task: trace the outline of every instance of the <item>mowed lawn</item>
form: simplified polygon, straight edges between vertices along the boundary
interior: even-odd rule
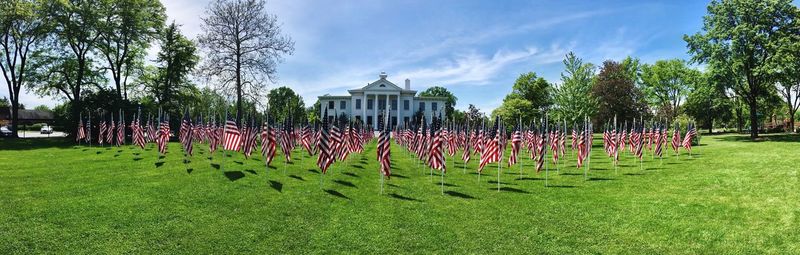
[[[295,149],[291,164],[285,165],[279,154],[271,167],[266,169],[260,155],[246,160],[240,153],[226,159],[220,170],[221,153],[209,160],[206,145],[198,145],[189,165],[184,165],[179,143],[170,143],[168,155],[160,160],[151,144],[144,151],[130,146],[107,148],[76,146],[67,140],[0,140],[0,254],[58,253],[175,253],[198,254],[263,253],[382,253],[460,254],[469,253],[631,253],[635,254],[692,253],[800,253],[800,137],[767,135],[765,141],[752,142],[742,135],[703,136],[701,146],[695,146],[693,159],[683,152],[678,159],[669,152],[662,162],[646,154],[642,171],[638,162],[626,152],[621,166],[616,172],[603,151],[597,138],[587,182],[581,169],[575,169],[573,156],[556,172],[552,164],[547,188],[544,182],[545,172],[535,173],[532,161],[524,157],[521,179],[518,166],[501,169],[501,192],[497,191],[497,164],[489,165],[478,182],[476,157],[466,167],[448,157],[448,172],[445,177],[445,196],[441,193],[440,176],[419,165],[406,151],[393,146],[393,177],[386,181],[385,192],[381,196],[374,141],[363,154],[352,155],[348,161],[335,163],[321,182],[315,158]]]

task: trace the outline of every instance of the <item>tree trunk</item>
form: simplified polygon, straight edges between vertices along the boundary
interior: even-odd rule
[[[18,117],[19,105],[18,100],[11,100],[12,105],[11,110],[12,132],[12,137],[17,138],[19,137],[18,132],[18,128],[19,124],[18,123]],[[17,98],[19,97],[14,97]]]
[[[794,131],[794,123],[795,117],[794,119],[794,114],[791,113],[791,109],[790,111],[789,120],[790,118],[789,127],[789,133],[793,133]]]
[[[711,120],[708,126],[708,128],[709,134],[713,134],[713,120]]]
[[[754,96],[750,96],[753,98],[748,99],[749,103],[750,113],[750,134],[751,138],[757,138],[758,136],[758,130],[759,126],[757,114],[757,100]]]
[[[242,93],[241,72],[241,59],[239,54],[237,54],[236,61],[236,80],[237,102],[237,107],[236,122],[240,124],[241,124],[242,108]]]

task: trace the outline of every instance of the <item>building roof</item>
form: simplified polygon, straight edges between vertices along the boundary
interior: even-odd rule
[[[45,121],[54,119],[54,113],[47,111],[31,110],[27,110],[21,109],[18,112],[18,117],[19,121],[26,121],[30,120],[35,121],[41,120]],[[0,107],[0,119],[6,119],[10,120],[11,118],[10,107]]]

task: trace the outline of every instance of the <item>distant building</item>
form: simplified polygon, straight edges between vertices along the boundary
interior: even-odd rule
[[[26,110],[20,109],[18,112],[18,125],[30,125],[40,123],[45,123],[52,124],[54,120],[54,116],[52,112],[35,110]],[[11,125],[11,107],[0,107],[0,126]]]
[[[350,95],[336,96],[326,95],[318,97],[321,105],[319,116],[323,117],[326,108],[330,119],[343,113],[352,120],[359,120],[378,129],[378,119],[383,117],[384,110],[389,109],[391,127],[402,126],[410,122],[415,113],[421,111],[429,124],[433,114],[443,114],[446,98],[442,97],[418,97],[415,90],[411,90],[410,80],[406,78],[404,89],[387,80],[388,75],[382,71],[378,79],[361,88],[348,90]]]

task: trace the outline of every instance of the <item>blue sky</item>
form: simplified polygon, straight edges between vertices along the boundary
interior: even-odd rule
[[[659,59],[689,58],[682,35],[698,32],[701,27],[707,1],[377,1],[340,1],[272,0],[267,3],[269,11],[277,15],[285,33],[296,41],[295,52],[278,67],[279,80],[272,87],[287,86],[297,91],[310,105],[322,94],[346,94],[347,89],[363,86],[376,79],[381,70],[387,72],[391,81],[401,85],[406,78],[411,80],[412,88],[420,91],[435,85],[446,87],[459,98],[456,108],[464,109],[471,103],[488,112],[498,106],[520,73],[532,71],[552,82],[560,83],[563,56],[571,50],[584,60],[597,64],[607,59],[619,60],[630,55],[649,63]],[[182,25],[183,32],[193,39],[201,32],[199,20],[208,1],[186,0],[165,0],[169,18]],[[20,99],[30,107],[40,104],[54,105],[57,101],[27,94]],[[9,94],[4,85],[0,97]]]

